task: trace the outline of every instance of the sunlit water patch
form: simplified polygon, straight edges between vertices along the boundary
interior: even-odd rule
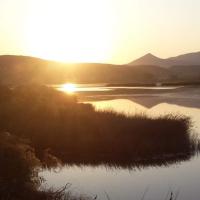
[[[177,89],[183,87],[181,86],[173,86],[151,87],[134,87],[128,86],[130,87],[122,86],[105,86],[105,84],[82,84],[68,83],[64,83],[66,84],[49,85],[52,87],[60,91],[71,93],[71,92],[75,93],[84,92],[102,92],[120,90],[172,90]]]
[[[142,199],[144,194],[144,199],[152,200],[169,199],[169,191],[172,191],[178,194],[178,199],[182,200],[186,200],[190,199],[195,200],[199,200],[200,194],[199,186],[200,184],[200,177],[199,173],[200,165],[200,158],[197,156],[185,161],[170,165],[158,167],[133,168],[134,169],[121,168],[117,168],[100,165],[101,166],[76,166],[76,165],[64,167],[57,171],[46,171],[42,172],[43,177],[47,180],[46,184],[49,186],[61,187],[67,183],[71,183],[72,184],[71,188],[75,193],[88,194],[94,197],[97,195],[98,199],[107,200],[108,198],[115,200],[133,200]],[[158,96],[146,95],[130,96],[125,99],[113,99],[109,96],[110,100],[100,101],[98,99],[106,98],[102,96],[94,97],[95,101],[90,101],[89,103],[93,104],[97,110],[112,110],[130,115],[145,113],[154,117],[171,113],[189,116],[193,123],[193,131],[200,134],[200,109],[199,104],[200,100],[200,96],[195,93],[192,97],[191,93],[187,95],[178,94],[156,95]]]
[[[191,161],[189,161],[168,167],[158,167],[160,168],[151,167],[140,170],[135,170],[107,168],[106,166],[93,167],[91,166],[84,166],[80,167],[74,166],[70,166],[62,168],[58,173],[51,171],[47,171],[42,174],[45,178],[49,186],[61,187],[67,183],[72,183],[71,190],[76,193],[87,194],[94,196],[98,195],[98,199],[107,200],[106,194],[108,194],[111,199],[124,200],[128,200],[141,199],[146,190],[146,199],[151,200],[160,199],[164,199],[169,191],[179,192],[179,199],[184,200],[192,199],[193,200],[198,200],[200,195],[199,187],[200,183],[199,174],[200,163],[200,159],[196,158]]]

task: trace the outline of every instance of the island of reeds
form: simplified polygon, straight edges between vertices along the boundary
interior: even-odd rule
[[[38,190],[42,182],[42,178],[38,176],[38,171],[45,167],[51,167],[55,166],[59,163],[66,164],[85,164],[98,165],[102,164],[117,167],[139,167],[159,165],[164,165],[188,159],[195,155],[199,148],[198,140],[190,133],[190,121],[187,117],[181,116],[168,115],[163,117],[153,118],[144,115],[128,116],[110,111],[97,111],[89,104],[79,103],[76,96],[57,91],[49,87],[36,85],[10,87],[0,86],[0,164],[1,168],[0,173],[0,196],[4,199],[52,199],[77,199],[69,194],[63,194],[64,189],[59,191],[45,190]]]

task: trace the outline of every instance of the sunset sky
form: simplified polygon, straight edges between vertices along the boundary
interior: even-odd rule
[[[164,58],[190,52],[200,51],[200,0],[0,0],[0,54],[6,54],[29,55],[49,59],[70,62],[97,62],[121,64],[127,63],[149,52]]]

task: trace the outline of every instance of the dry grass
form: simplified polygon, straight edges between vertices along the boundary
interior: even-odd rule
[[[105,164],[116,167],[126,167],[135,166],[140,167],[152,165],[164,165],[188,159],[196,153],[200,147],[198,139],[194,136],[190,134],[190,120],[184,116],[172,115],[168,115],[163,117],[153,118],[144,115],[128,116],[109,111],[96,112],[91,105],[77,103],[76,98],[43,86],[22,86],[10,89],[5,87],[0,87],[0,130],[4,133],[0,135],[0,163],[1,167],[0,176],[0,195],[1,199],[10,200],[19,200],[28,199],[41,200],[45,199],[50,200],[75,200],[88,199],[88,197],[77,197],[68,192],[66,187],[56,191],[54,190],[38,191],[38,187],[42,180],[38,175],[36,170],[38,166],[54,166],[59,162],[65,164],[90,164],[94,165]],[[26,141],[21,139],[26,137]]]

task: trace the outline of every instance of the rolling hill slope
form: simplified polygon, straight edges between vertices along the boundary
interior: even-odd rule
[[[144,56],[129,63],[129,65],[153,65],[167,68],[173,66],[192,66],[197,65],[195,66],[200,66],[200,52],[195,52],[197,53],[191,53],[180,55],[181,56],[171,57],[166,59],[162,59],[155,56],[151,54],[147,54]]]
[[[171,75],[170,71],[156,66],[134,66],[122,65],[100,64],[85,63],[73,64],[65,64],[57,62],[44,60],[37,58],[22,56],[0,56],[0,84],[23,84],[30,83],[55,84],[67,82],[90,83],[153,83],[159,81],[166,80],[170,79]]]

